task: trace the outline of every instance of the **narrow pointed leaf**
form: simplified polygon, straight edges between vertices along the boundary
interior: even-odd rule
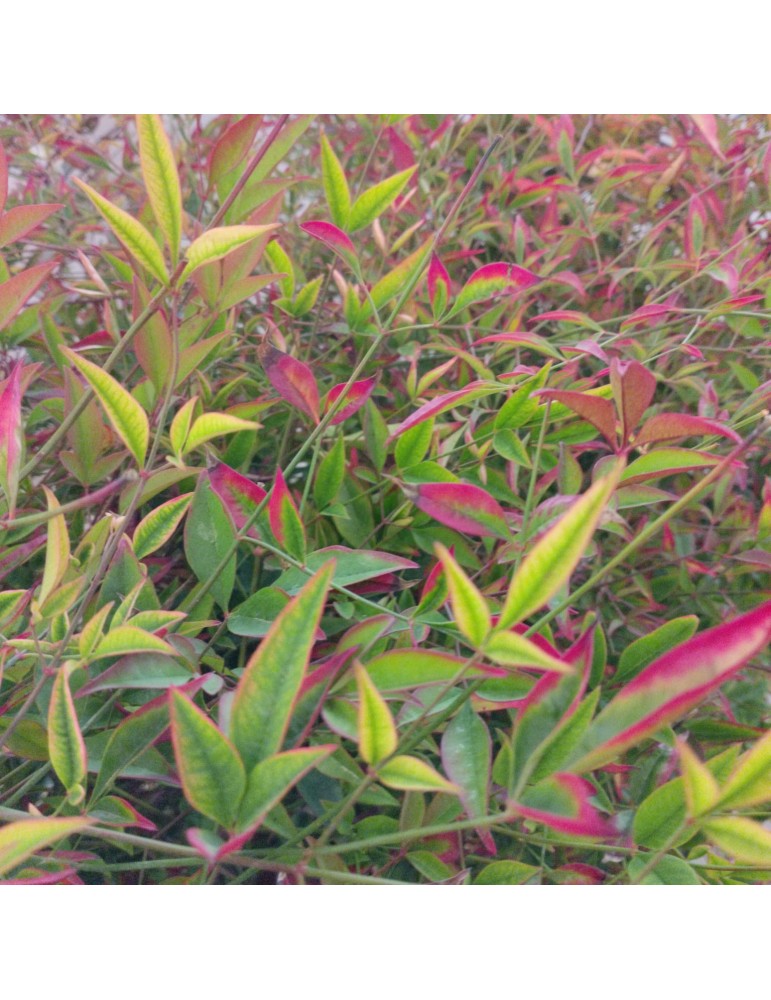
[[[184,545],[187,561],[201,582],[208,581],[218,569],[221,562],[231,550],[235,535],[233,525],[219,497],[213,488],[208,476],[204,473],[199,480],[185,524]],[[234,553],[223,568],[214,578],[211,592],[222,610],[226,613],[235,582],[236,557]]]
[[[437,255],[433,252],[428,270],[427,277],[428,290],[434,318],[437,318],[443,314],[446,309],[451,286],[448,272]]]
[[[441,756],[444,770],[459,790],[460,799],[469,818],[473,819],[487,815],[490,787],[492,742],[487,726],[467,701],[447,727],[441,740]],[[488,832],[485,839],[488,850],[495,844]]]
[[[277,349],[267,342],[263,342],[258,349],[259,359],[271,384],[281,397],[298,409],[312,417],[315,422],[319,423],[319,396],[315,378],[310,368],[303,362]]]
[[[272,808],[276,806],[293,786],[312,769],[338,748],[333,744],[289,751],[271,756],[256,764],[248,776],[246,791],[239,808],[237,827],[238,831],[253,830]]]
[[[46,557],[43,578],[38,598],[39,604],[43,604],[48,596],[57,588],[68,568],[70,557],[70,543],[65,519],[62,514],[56,514],[47,521]],[[59,511],[59,504],[51,490],[44,486],[42,490],[46,493],[48,512]]]
[[[300,562],[305,562],[306,548],[305,532],[299,513],[286,484],[283,474],[279,468],[276,472],[274,487],[271,492],[268,508],[269,520],[272,532],[281,547]]]
[[[0,828],[0,877],[21,865],[24,861],[44,848],[56,844],[61,840],[84,829],[91,821],[86,817],[60,817],[62,818],[21,820]]]
[[[771,801],[771,729],[750,750],[741,757],[721,791],[718,806],[722,811],[764,804]]]
[[[133,535],[133,546],[135,554],[140,560],[154,552],[172,537],[185,515],[190,505],[193,494],[189,493],[180,497],[174,498],[162,504],[149,513],[138,525]]]
[[[192,421],[195,408],[198,402],[198,397],[193,395],[178,411],[175,415],[170,428],[170,442],[176,456],[181,459]]]
[[[737,443],[741,443],[741,437],[735,431],[718,421],[706,419],[688,414],[664,413],[652,417],[647,420],[634,440],[635,447],[654,442],[676,439],[693,436],[717,435],[729,438]]]
[[[176,651],[164,640],[135,626],[129,625],[121,625],[110,630],[100,641],[91,655],[92,660],[105,657],[122,656],[133,653],[163,653],[169,655],[175,655]]]
[[[505,671],[493,668],[483,670],[478,667],[470,667],[463,658],[432,650],[414,649],[395,649],[379,655],[375,657],[367,663],[367,671],[370,679],[379,690],[387,692],[412,689],[434,684],[448,682],[461,675],[470,678],[489,676],[505,677]]]
[[[424,404],[402,422],[392,433],[389,440],[395,440],[413,427],[435,416],[452,409],[462,404],[500,392],[502,388],[480,381],[468,384],[465,388],[440,395]]]
[[[408,487],[404,490],[416,506],[442,524],[458,531],[477,536],[508,539],[509,533],[503,510],[494,498],[481,488],[470,484],[454,483],[423,483],[413,487]]]
[[[354,232],[369,225],[394,202],[414,174],[416,167],[411,167],[388,178],[364,192],[358,197],[351,208],[347,226],[348,231]]]
[[[180,286],[196,270],[206,264],[220,259],[254,239],[278,228],[277,224],[243,225],[220,227],[206,231],[191,244],[186,253],[187,263],[179,279]]]
[[[11,209],[0,216],[0,248],[21,239],[47,219],[53,213],[64,207],[62,204],[37,204],[33,205],[21,205]]]
[[[687,815],[691,818],[698,816],[710,811],[717,801],[719,792],[717,783],[714,777],[707,767],[702,763],[686,742],[680,741],[679,746],[680,765],[683,776],[684,787]]]
[[[104,198],[78,177],[73,177],[74,181],[85,193],[132,256],[163,285],[169,285],[169,276],[160,248],[146,228],[136,219]]]
[[[593,485],[534,546],[525,558],[511,582],[498,627],[505,630],[523,620],[549,601],[569,579],[591,539],[597,524],[618,480],[620,469],[618,465],[613,472]]]
[[[618,835],[612,823],[605,819],[589,801],[595,793],[593,786],[586,780],[574,774],[556,774],[527,790],[518,802],[509,804],[515,813],[543,824],[557,831],[573,836],[582,836],[612,840]]]
[[[351,197],[344,171],[326,136],[322,132],[321,141],[321,155],[323,186],[327,203],[333,223],[342,229],[347,228],[351,207]]]
[[[614,359],[610,367],[610,380],[617,409],[622,421],[622,431],[623,441],[627,440],[652,401],[656,386],[655,376],[637,361],[623,362]]]
[[[211,487],[222,502],[238,532],[253,516],[255,511],[265,500],[267,493],[261,486],[231,468],[221,461],[211,469],[209,473]],[[256,527],[251,527],[248,534],[256,535]]]
[[[267,635],[249,661],[236,689],[231,716],[231,736],[247,769],[280,750],[290,721],[295,701],[301,688],[334,569],[334,563],[330,561],[312,577],[279,615]]]
[[[308,235],[324,244],[332,250],[350,267],[355,271],[358,269],[358,258],[356,250],[349,237],[336,226],[331,223],[320,221],[311,221],[301,224],[300,229]]]
[[[516,632],[503,630],[494,632],[484,645],[484,655],[496,664],[511,667],[532,667],[556,673],[571,673],[571,665],[544,651],[540,646]]]
[[[358,411],[362,407],[373,391],[377,383],[377,376],[366,379],[354,382],[349,388],[346,383],[341,383],[330,389],[327,395],[325,408],[327,412],[343,397],[343,403],[338,409],[329,425],[337,425],[343,422]]]
[[[144,706],[123,720],[113,731],[103,753],[91,799],[91,806],[107,792],[117,778],[125,771],[162,735],[169,725],[168,697],[164,694],[163,698]]]
[[[229,830],[234,828],[239,805],[246,787],[246,776],[243,765],[233,745],[201,711],[185,695],[173,690],[169,692],[172,739],[177,766],[187,800],[201,813]]]
[[[172,263],[176,265],[179,253],[182,225],[182,202],[179,179],[172,147],[166,135],[159,115],[143,114],[136,117],[141,168],[150,203],[159,226],[164,235],[171,255]]]
[[[405,755],[398,755],[378,769],[378,777],[381,782],[389,787],[400,790],[411,791],[441,792],[452,794],[458,794],[458,787],[443,777],[438,771],[419,758]]]
[[[691,638],[698,628],[698,618],[694,615],[687,615],[671,620],[648,634],[632,642],[621,654],[615,676],[615,680],[628,680],[640,673],[644,668],[669,650]]]
[[[759,823],[743,817],[717,817],[703,824],[702,830],[719,848],[740,863],[761,865],[766,866],[771,858],[771,832]]]
[[[475,271],[463,287],[445,319],[453,317],[474,303],[488,299],[492,296],[505,291],[512,292],[520,291],[539,283],[540,279],[532,272],[524,268],[504,262],[500,262],[485,265]]]
[[[568,407],[599,430],[613,448],[617,446],[616,421],[616,412],[613,403],[609,400],[579,392],[542,389],[537,393],[541,399],[553,399]]]
[[[365,668],[358,663],[354,666],[359,700],[357,729],[360,755],[365,762],[375,765],[380,761],[394,753],[398,744],[397,730],[387,704],[369,677]]]
[[[490,628],[490,613],[487,603],[482,595],[444,546],[438,543],[435,547],[435,552],[443,567],[449,590],[454,617],[463,635],[476,647],[481,646]]]
[[[206,413],[197,418],[190,429],[183,448],[183,454],[193,450],[202,444],[216,437],[236,433],[247,430],[258,430],[259,424],[225,413]]]
[[[58,267],[58,261],[47,263],[39,264],[22,271],[0,284],[0,330],[7,326],[21,309],[26,301],[31,297],[44,281]]]
[[[0,399],[0,485],[3,490],[8,507],[8,518],[13,519],[15,512],[22,452],[21,391],[21,378],[22,364],[19,360],[11,371]]]
[[[116,432],[135,459],[139,468],[143,467],[149,442],[149,423],[145,411],[132,395],[114,378],[96,365],[69,349],[62,347],[61,351],[65,356],[82,374],[98,398]]]
[[[55,772],[67,791],[83,783],[87,772],[87,764],[86,751],[68,681],[69,665],[66,661],[59,670],[54,681],[49,706],[47,722],[50,761]]]

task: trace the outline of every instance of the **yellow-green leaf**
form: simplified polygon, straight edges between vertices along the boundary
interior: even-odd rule
[[[420,759],[412,756],[401,755],[394,758],[378,769],[378,779],[391,788],[409,791],[434,791],[457,794],[458,788],[446,779],[432,767]]]
[[[735,809],[758,805],[771,801],[771,729],[751,749],[740,758],[722,790],[718,804],[719,809]]]
[[[219,436],[239,432],[245,430],[257,430],[259,426],[257,423],[224,413],[205,413],[197,418],[191,427],[183,448],[183,454],[193,450],[205,442]]]
[[[86,817],[69,817],[63,818],[21,820],[7,825],[0,829],[0,877],[16,868],[39,850],[56,843],[62,839],[83,829],[89,825],[90,820]]]
[[[176,457],[181,460],[182,453],[188,436],[192,420],[194,410],[198,402],[198,396],[193,396],[178,411],[172,421],[170,429],[170,442]]]
[[[155,652],[170,655],[175,655],[176,651],[164,640],[133,625],[121,625],[110,630],[100,641],[91,655],[92,659],[115,656],[122,656],[134,653],[146,653]]]
[[[622,466],[617,465],[611,473],[598,481],[583,495],[535,545],[525,558],[512,580],[498,624],[498,629],[506,629],[521,621],[548,602],[561,587],[567,582],[589,543],[602,513],[618,481]]]
[[[723,851],[740,863],[768,865],[771,861],[771,832],[758,823],[743,817],[722,817],[712,819],[702,827],[705,834]]]
[[[679,746],[680,764],[683,777],[687,815],[691,818],[701,815],[710,811],[717,801],[718,795],[718,785],[713,775],[684,741]]]
[[[144,267],[160,282],[165,285],[169,285],[169,277],[161,250],[147,229],[136,219],[104,198],[79,178],[75,176],[74,181],[86,194],[126,248],[137,260]]]
[[[180,285],[198,268],[212,261],[220,259],[244,244],[266,233],[279,228],[276,223],[266,225],[239,225],[214,228],[204,233],[193,242],[187,250],[186,257],[188,262],[179,280]]]
[[[78,647],[80,655],[84,659],[88,658],[103,634],[103,629],[107,619],[113,607],[114,602],[109,602],[101,607],[84,625],[78,640]]]
[[[403,190],[417,168],[411,167],[398,173],[369,189],[357,198],[351,209],[347,227],[349,232],[354,232],[369,225],[390,206]]]
[[[141,168],[150,203],[159,226],[164,235],[171,254],[172,262],[175,266],[178,259],[182,225],[182,203],[179,179],[171,145],[164,131],[160,116],[151,114],[136,115]]]
[[[174,533],[184,517],[191,502],[193,494],[189,493],[182,496],[169,500],[153,510],[141,521],[134,532],[133,541],[133,546],[135,554],[140,560],[160,548]]]
[[[115,430],[127,448],[134,457],[139,467],[143,466],[149,441],[149,423],[145,411],[129,392],[114,378],[95,364],[83,358],[70,349],[62,347],[61,351],[82,374],[98,398]]]
[[[322,133],[321,140],[321,152],[322,174],[324,190],[331,217],[334,224],[342,229],[346,229],[351,209],[351,197],[344,171],[326,136]]]
[[[449,590],[454,617],[463,635],[476,647],[481,645],[490,628],[490,612],[484,597],[444,546],[437,542],[435,549],[437,556],[442,563]]]
[[[535,667],[548,671],[560,673],[569,673],[573,672],[570,665],[550,655],[533,642],[523,636],[511,631],[500,631],[493,634],[484,645],[484,655],[495,663],[507,667]]]
[[[394,753],[398,741],[396,727],[387,705],[361,664],[355,663],[355,673],[359,699],[358,718],[358,727],[359,749],[362,758],[369,764],[375,764]]]
[[[49,754],[53,769],[67,791],[82,783],[87,773],[87,761],[85,744],[80,729],[68,680],[70,670],[73,665],[70,660],[62,665],[54,680],[47,719]]]
[[[61,581],[69,565],[70,553],[70,545],[65,518],[62,514],[56,514],[47,522],[47,537],[45,567],[40,591],[38,597],[38,602],[42,605],[46,599],[56,588]],[[52,512],[60,510],[57,499],[48,487],[42,486],[47,498],[48,511]]]

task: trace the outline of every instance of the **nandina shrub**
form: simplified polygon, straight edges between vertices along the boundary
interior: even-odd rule
[[[0,515],[1,521],[0,874],[14,882],[606,883],[727,883],[763,881],[771,867],[771,737],[766,733],[771,549],[767,359],[770,140],[762,117],[669,116],[111,117],[0,117]]]

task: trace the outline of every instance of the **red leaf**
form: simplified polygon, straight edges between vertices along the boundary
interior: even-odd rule
[[[305,552],[305,539],[303,526],[299,513],[286,483],[281,469],[277,468],[273,487],[268,504],[268,513],[271,530],[279,545],[296,558],[304,560]]]
[[[301,224],[300,229],[311,237],[320,241],[330,248],[350,266],[355,269],[357,268],[357,255],[355,247],[347,235],[333,224],[323,221],[312,221]]]
[[[437,397],[420,407],[400,424],[389,437],[389,441],[393,441],[414,426],[467,400],[471,400],[500,390],[482,381],[476,381],[469,384],[463,389],[453,391]]]
[[[329,424],[336,425],[341,423],[354,414],[361,408],[372,393],[377,383],[377,376],[371,378],[355,382],[346,392],[347,383],[341,383],[331,388],[326,398],[325,412],[329,412],[333,405],[345,391],[345,403],[337,412]]]
[[[553,399],[569,408],[597,428],[615,450],[617,445],[616,422],[616,413],[612,402],[601,397],[593,396],[575,391],[543,389],[533,394],[546,399]]]
[[[48,276],[58,266],[59,260],[34,266],[14,276],[0,285],[0,329],[4,328],[15,316]]]
[[[429,295],[434,314],[442,312],[448,300],[450,288],[450,280],[448,272],[436,254],[432,253],[427,278]],[[445,285],[442,290],[441,285]]]
[[[631,433],[652,401],[656,386],[655,377],[642,365],[638,361],[623,362],[613,359],[610,370],[610,380],[617,409],[622,419],[622,439],[625,444]]]
[[[503,509],[485,490],[471,484],[451,483],[426,483],[408,487],[404,490],[417,507],[441,523],[455,530],[473,535],[509,539],[509,533]]]
[[[720,422],[688,414],[664,413],[652,417],[647,420],[636,437],[634,444],[638,446],[652,442],[669,440],[698,435],[714,435],[725,436],[739,444],[742,440],[739,434]]]
[[[0,399],[0,485],[3,489],[8,506],[8,517],[12,519],[15,513],[22,445],[21,424],[21,378],[22,364],[19,360],[14,367],[7,381]]]
[[[725,159],[719,143],[717,127],[717,120],[715,115],[708,114],[706,115],[692,115],[690,116],[694,122],[709,146],[713,151],[721,160]]]
[[[558,773],[528,790],[522,797],[522,801],[508,804],[516,815],[539,822],[553,829],[570,835],[614,839],[618,833],[613,824],[601,816],[589,800],[596,792],[590,782],[576,774]]]
[[[222,501],[237,530],[240,531],[259,505],[263,502],[267,495],[264,489],[225,464],[220,462],[209,470],[209,477],[212,488]],[[254,525],[247,533],[254,537],[258,535]]]
[[[0,248],[21,239],[38,226],[48,217],[63,206],[62,204],[39,204],[35,205],[22,205],[11,209],[0,217]]]
[[[271,384],[281,397],[301,411],[311,416],[315,422],[319,423],[319,400],[317,384],[311,370],[307,365],[290,355],[280,351],[264,340],[258,349],[258,356]]]
[[[651,320],[667,315],[672,311],[670,307],[665,304],[653,304],[646,305],[641,307],[621,322],[620,328],[623,330],[628,327],[645,323]]]

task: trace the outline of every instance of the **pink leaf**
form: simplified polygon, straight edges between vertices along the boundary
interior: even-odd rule
[[[631,326],[639,325],[667,315],[673,311],[668,305],[654,303],[647,305],[641,307],[621,322],[620,328],[623,330]]]
[[[494,498],[481,488],[470,484],[452,483],[425,483],[415,486],[405,487],[405,491],[418,508],[441,523],[455,530],[472,535],[509,539],[509,533],[503,510]]]
[[[520,802],[509,803],[509,807],[515,814],[541,823],[553,829],[570,835],[614,839],[618,833],[613,824],[601,816],[589,800],[596,792],[590,782],[576,774],[558,773],[536,785],[524,793]]]
[[[260,504],[264,501],[267,495],[264,489],[225,464],[220,462],[209,470],[209,477],[212,488],[222,501],[237,530],[240,531]],[[256,537],[256,526],[249,529],[249,535]]]
[[[25,303],[58,265],[59,260],[36,265],[15,275],[0,285],[0,329],[4,328],[16,315]]]
[[[429,295],[435,318],[443,313],[449,297],[450,287],[450,280],[448,272],[436,254],[432,252],[427,278]]]
[[[345,403],[336,413],[329,425],[336,425],[343,422],[358,411],[362,407],[373,391],[377,383],[377,376],[356,382],[347,389],[347,383],[341,383],[333,387],[327,395],[325,412],[329,412],[335,402],[345,393]]]
[[[0,217],[0,248],[14,242],[20,240],[39,225],[54,212],[64,206],[60,204],[39,204],[35,205],[22,205],[11,209]]]
[[[739,444],[742,440],[739,434],[720,422],[688,414],[664,413],[649,418],[642,427],[634,442],[637,447],[651,442],[662,441],[698,435],[717,435],[727,437]]]
[[[22,445],[21,406],[21,376],[22,364],[19,360],[14,367],[7,381],[0,399],[0,485],[3,489],[8,506],[8,517],[12,519],[15,513]]]
[[[692,115],[690,116],[694,122],[709,146],[713,151],[721,160],[726,159],[721,149],[718,137],[717,120],[715,115],[708,114],[706,115]]]
[[[441,395],[420,407],[397,427],[388,440],[393,441],[414,426],[434,416],[453,408],[462,402],[472,400],[499,390],[482,381],[477,381],[468,384],[465,388]]]
[[[304,363],[277,349],[264,340],[258,349],[259,359],[271,384],[281,397],[298,409],[312,417],[315,422],[319,423],[319,400],[317,384],[310,368]]]
[[[311,237],[320,241],[331,249],[355,270],[359,266],[355,247],[347,235],[337,227],[331,223],[323,221],[312,221],[301,224],[300,229]]]
[[[599,430],[614,449],[617,445],[616,422],[616,413],[613,404],[608,400],[600,397],[574,391],[543,389],[533,394],[545,399],[552,399],[568,407]]]

